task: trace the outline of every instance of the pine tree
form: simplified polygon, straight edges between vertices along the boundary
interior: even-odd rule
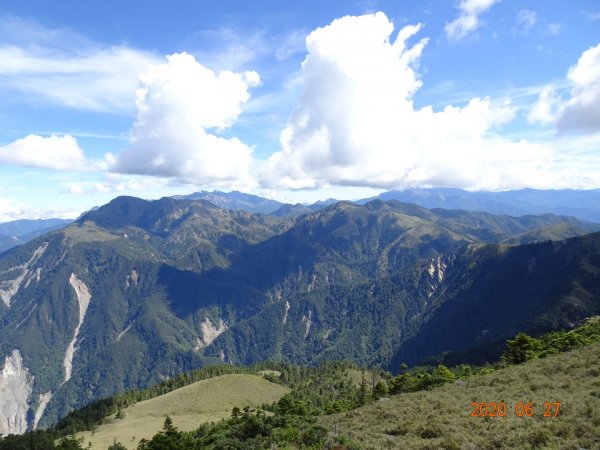
[[[121,443],[114,440],[112,445],[108,447],[108,449],[106,450],[127,450],[127,448],[122,444]]]
[[[163,434],[170,437],[177,436],[178,434],[178,430],[173,424],[173,422],[171,418],[167,415],[163,424]]]
[[[359,395],[358,402],[359,400],[359,405],[364,405],[366,401],[367,389],[368,382],[366,381],[364,370],[362,372],[362,379],[360,384]]]
[[[375,386],[374,390],[373,391],[373,398],[378,399],[382,397],[385,397],[388,393],[388,387],[387,383],[383,380],[379,380]]]
[[[509,364],[520,364],[526,361],[537,357],[538,353],[541,349],[541,345],[540,341],[524,333],[518,333],[513,340],[507,340],[507,348],[502,358]]]

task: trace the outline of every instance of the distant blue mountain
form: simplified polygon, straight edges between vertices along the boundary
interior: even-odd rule
[[[0,253],[12,248],[24,244],[41,235],[53,230],[61,228],[72,222],[72,220],[60,219],[51,218],[53,219],[41,219],[33,220],[25,219],[0,223]]]
[[[242,210],[253,213],[259,213],[268,214],[272,213],[281,207],[284,203],[262,197],[237,191],[228,192],[214,191],[202,191],[191,194],[172,197],[176,199],[197,200],[206,200],[218,207],[223,209],[238,210]]]
[[[576,217],[581,220],[593,222],[600,222],[600,189],[588,190],[545,190],[527,189],[497,192],[472,192],[458,189],[444,188],[438,188],[424,189],[392,190],[381,194],[375,198],[383,200],[396,200],[409,203],[414,203],[426,208],[438,208],[488,212],[495,214],[505,214],[516,216],[551,213]],[[358,200],[358,204],[365,204],[373,198]]]
[[[238,191],[224,192],[215,190],[211,192],[207,191],[202,191],[186,195],[182,195],[174,196],[175,199],[196,200],[205,200],[222,209],[241,210],[253,213],[271,214],[280,217],[294,217],[320,210],[339,201],[331,198],[323,201],[318,201],[312,204],[294,204],[283,203],[270,199],[255,195],[244,193]]]
[[[298,217],[302,215],[309,214],[315,211],[310,207],[300,203],[294,205],[290,204],[284,204],[276,210],[270,213],[271,214],[278,217]]]
[[[0,223],[0,234],[4,235],[20,237],[26,235],[50,228],[54,229],[62,227],[72,222],[72,220],[51,218],[52,219],[42,219],[32,220],[26,219],[18,220],[2,223]]]

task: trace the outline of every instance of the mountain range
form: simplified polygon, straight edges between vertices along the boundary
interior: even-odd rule
[[[12,248],[26,243],[35,238],[53,230],[63,227],[72,222],[71,220],[63,219],[41,219],[33,220],[23,219],[4,223],[0,223],[0,253]]]
[[[467,191],[458,189],[442,188],[394,190],[380,194],[377,198],[384,200],[396,200],[404,202],[415,203],[428,208],[434,208],[457,209],[475,211],[483,211],[495,214],[506,214],[516,216],[522,215],[550,213],[573,216],[585,221],[600,222],[600,189],[586,190],[574,190],[570,189],[556,190],[548,190],[526,189],[494,192],[482,191]],[[364,203],[367,199],[358,202]]]
[[[221,208],[206,200],[165,198],[150,202],[133,197],[121,197],[89,212],[70,225],[45,234],[0,255],[0,433],[18,433],[53,423],[72,409],[117,392],[147,386],[185,371],[214,363],[246,364],[269,359],[305,364],[342,359],[396,370],[400,362],[412,363],[452,352],[473,352],[480,358],[497,356],[496,345],[520,331],[536,333],[574,325],[586,317],[600,312],[600,227],[571,217],[548,214],[517,217],[480,212],[423,208],[418,205],[377,199],[365,203],[335,202],[299,216],[265,214]]]
[[[428,208],[437,208],[484,212],[516,216],[527,215],[535,215],[549,213],[572,216],[588,222],[600,222],[600,189],[588,190],[546,190],[526,189],[494,192],[486,191],[471,191],[449,188],[410,188],[402,190],[391,190],[370,198],[351,200],[355,203],[364,204],[375,199],[384,200],[395,200],[406,203],[412,203]],[[239,192],[201,191],[189,195],[174,197],[179,199],[206,200],[221,208],[282,216],[297,216],[314,212],[338,201],[333,198],[309,204],[288,204],[254,195]]]
[[[600,222],[600,190],[557,190],[553,191],[528,189],[498,192],[476,192],[447,188],[438,188],[391,190],[371,198],[353,200],[354,203],[363,204],[375,199],[386,200],[395,200],[407,203],[412,203],[428,208],[438,208],[485,212],[518,216],[550,213],[573,216],[587,222]],[[174,199],[197,200],[206,200],[220,208],[255,213],[269,214],[279,217],[296,217],[317,211],[338,201],[332,198],[310,204],[291,204],[237,191],[228,192],[216,191],[201,191],[186,195],[173,196]],[[18,220],[0,224],[0,253],[16,246],[21,245],[38,236],[71,223],[69,219],[45,219],[43,220]]]

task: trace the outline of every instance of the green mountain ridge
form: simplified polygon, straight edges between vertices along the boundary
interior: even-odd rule
[[[127,389],[146,387],[185,371],[216,363],[244,364],[271,359],[303,364],[343,358],[358,363],[391,367],[406,354],[415,360],[448,350],[459,350],[511,336],[516,329],[530,330],[529,321],[540,331],[571,324],[588,315],[599,313],[598,291],[593,288],[599,263],[598,234],[554,244],[548,242],[512,247],[498,243],[545,228],[586,229],[578,220],[550,215],[519,218],[481,213],[433,210],[403,203],[375,201],[362,206],[342,201],[296,219],[221,209],[205,201],[166,199],[151,202],[122,196],[83,216],[70,226],[47,234],[0,256],[0,355],[8,393],[0,408],[0,418],[10,418],[11,425],[0,432],[19,432],[51,424],[74,408]],[[537,258],[532,270],[539,278],[527,292],[567,292],[546,302],[519,297],[524,306],[517,317],[502,309],[502,292],[494,278],[494,269],[503,272],[502,283],[523,282],[532,255]],[[443,346],[429,330],[436,323],[454,325],[464,314],[474,330],[468,333],[459,327],[451,346]],[[485,310],[478,309],[475,294],[488,286],[498,293],[490,304],[505,323],[494,323]],[[545,268],[571,268],[561,276],[544,275]],[[582,272],[574,269],[579,263],[590,269]]]

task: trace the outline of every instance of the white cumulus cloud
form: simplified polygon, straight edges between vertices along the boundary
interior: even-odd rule
[[[567,76],[572,85],[570,94],[570,98],[566,103],[558,119],[557,124],[558,129],[562,131],[577,130],[592,132],[600,131],[600,44],[583,52],[576,65],[569,69]]]
[[[423,39],[411,46],[408,42],[420,29],[419,25],[405,26],[392,40],[393,25],[383,13],[338,19],[329,26],[315,30],[307,39],[308,54],[302,65],[302,92],[295,110],[281,136],[281,151],[275,153],[266,161],[262,170],[263,186],[293,189],[313,189],[331,185],[382,188],[437,185],[476,189],[501,189],[540,185],[551,180],[545,170],[552,161],[552,152],[546,147],[523,140],[515,141],[504,138],[497,131],[499,126],[512,120],[516,111],[508,104],[495,105],[489,98],[474,98],[463,107],[449,106],[438,112],[429,106],[416,110],[412,98],[421,85],[415,69],[427,40]]]
[[[235,73],[230,71],[214,72],[196,61],[194,57],[185,53],[169,55],[166,63],[152,66],[140,77],[140,87],[137,91],[137,119],[133,127],[131,147],[116,155],[107,154],[109,169],[115,172],[171,177],[204,185],[219,187],[235,187],[252,185],[252,180],[249,173],[252,160],[252,149],[235,137],[229,138],[223,137],[218,134],[232,125],[241,113],[241,105],[250,98],[249,88],[258,85],[261,80],[256,72]]]
[[[459,4],[458,3],[459,15],[454,20],[446,24],[445,31],[448,38],[452,40],[457,40],[463,38],[470,33],[476,30],[481,25],[480,16],[492,6],[500,0],[461,0]]]
[[[540,92],[538,99],[531,108],[528,115],[529,121],[556,125],[558,132],[573,132],[595,133],[600,131],[600,43],[583,52],[576,64],[569,69],[566,78],[568,89],[560,89],[552,85],[544,86]]]
[[[0,147],[0,162],[12,164],[20,166],[31,167],[48,168],[58,170],[86,170],[91,167],[86,161],[84,154],[74,137],[69,135],[54,135],[47,137],[32,134]]]

